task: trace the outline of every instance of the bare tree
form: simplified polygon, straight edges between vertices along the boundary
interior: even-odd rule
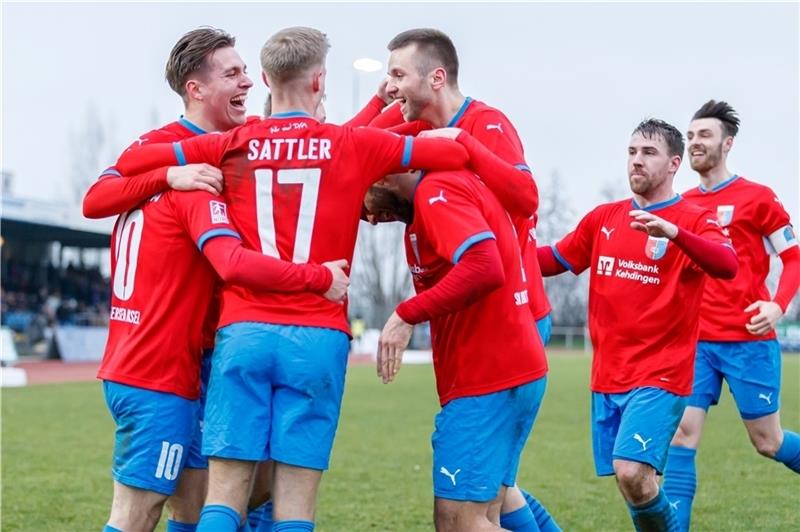
[[[373,227],[361,221],[352,270],[350,294],[350,315],[362,317],[368,327],[381,328],[398,303],[408,297],[412,290],[410,274],[406,262],[403,240],[404,224],[398,223],[383,224]]]
[[[72,198],[78,205],[81,201],[85,193],[103,169],[114,163],[118,150],[113,140],[115,127],[113,121],[103,119],[95,105],[90,104],[86,112],[85,121],[79,129],[71,132],[69,142],[73,157],[71,186]]]
[[[536,232],[538,245],[552,245],[574,228],[576,216],[562,185],[562,180],[558,172],[554,171],[547,183],[540,183],[540,202]],[[558,276],[545,278],[545,289],[552,308],[552,317],[555,325],[564,326],[581,326],[586,324],[588,293],[588,275],[574,276],[569,272]]]

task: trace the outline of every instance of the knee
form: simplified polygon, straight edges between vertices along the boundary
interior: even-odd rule
[[[434,508],[434,519],[435,527],[437,532],[453,532],[457,531],[459,527],[458,524],[460,519],[458,505],[454,504],[441,503],[437,501]]]
[[[782,443],[776,438],[763,435],[759,435],[752,438],[752,442],[755,448],[760,455],[770,458],[773,458],[777,453]]]
[[[692,448],[696,448],[696,444],[700,431],[691,425],[681,423],[675,433],[672,440],[671,445]]]
[[[620,461],[614,464],[615,475],[621,491],[626,500],[632,504],[637,505],[642,504],[647,502],[657,495],[658,487],[646,470],[649,466],[633,462]]]

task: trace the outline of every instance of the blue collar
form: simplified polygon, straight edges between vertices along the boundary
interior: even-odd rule
[[[682,199],[681,194],[677,194],[672,198],[665,201],[644,207],[639,206],[634,198],[631,200],[633,208],[650,212],[664,208],[673,205]]]
[[[466,111],[466,110],[473,100],[471,97],[466,97],[465,100],[457,112],[448,123],[446,127],[454,127],[460,120]]]
[[[699,185],[699,189],[701,193],[715,192],[720,190],[728,186],[740,177],[735,174],[723,182],[721,182],[714,186],[710,189],[707,189],[701,185]]]
[[[207,132],[181,115],[178,122],[184,127],[195,134],[200,135],[207,133]]]
[[[286,112],[278,113],[271,114],[269,118],[296,118],[300,117],[305,118],[312,118],[311,115],[303,111],[290,111]]]

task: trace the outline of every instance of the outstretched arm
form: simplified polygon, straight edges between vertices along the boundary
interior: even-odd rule
[[[170,189],[181,190],[204,190],[214,195],[221,193],[223,181],[220,170],[206,164],[193,164],[193,165],[165,167],[128,177],[124,176],[114,167],[107,168],[89,189],[84,197],[83,206],[83,215],[88,218],[102,218],[117,215],[132,209],[154,195]]]
[[[202,251],[224,282],[245,287],[252,290],[289,293],[298,292],[310,292],[322,295],[334,302],[344,301],[349,280],[343,270],[347,265],[346,261],[337,261],[323,265],[313,264],[297,264],[267,256],[252,250],[244,248],[238,238],[230,236],[220,236],[210,239],[203,244]]]
[[[733,249],[729,244],[717,242],[704,238],[684,228],[678,226],[644,210],[634,210],[629,213],[635,219],[631,223],[632,228],[646,232],[652,236],[670,239],[700,268],[714,278],[727,279],[733,279],[738,271],[738,260]]]
[[[505,278],[500,254],[495,239],[479,241],[466,250],[458,262],[434,287],[419,294],[400,304],[387,321],[380,336],[377,364],[377,370],[384,383],[391,382],[399,370],[402,359],[402,354],[409,342],[413,325],[465,308],[503,285]]]

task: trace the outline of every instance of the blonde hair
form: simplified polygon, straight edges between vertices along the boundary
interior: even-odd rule
[[[330,45],[326,35],[320,31],[309,27],[292,27],[281,30],[269,38],[262,48],[260,56],[262,68],[271,82],[284,83],[292,81],[311,68],[319,65],[323,65]]]

